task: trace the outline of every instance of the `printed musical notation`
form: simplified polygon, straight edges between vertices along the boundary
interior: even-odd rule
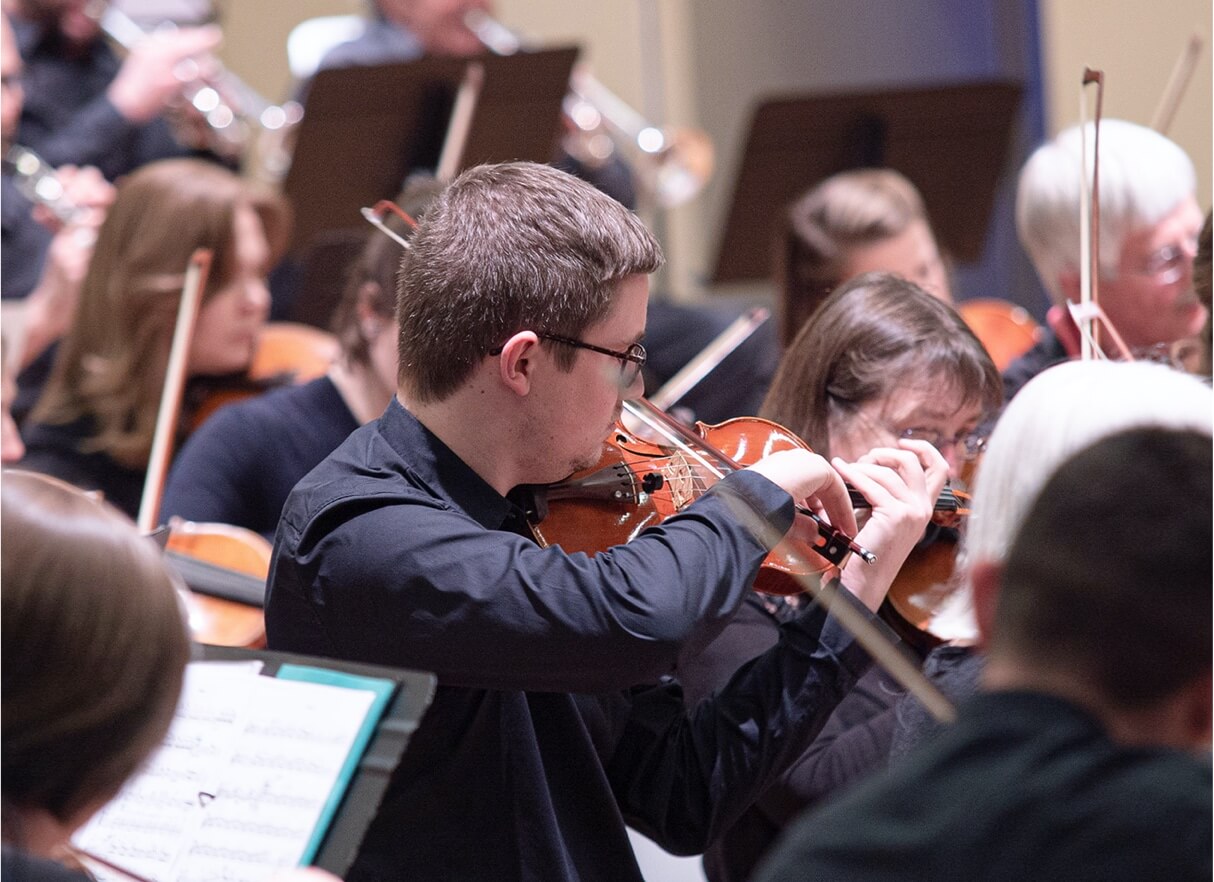
[[[374,691],[259,676],[260,663],[196,662],[188,667],[182,700],[165,741],[144,770],[76,836],[76,845],[137,874],[163,882],[225,879],[234,882],[260,882],[276,871],[298,865],[307,852],[337,788],[341,788],[350,774],[350,759],[377,698]],[[100,866],[95,875],[103,882],[122,878]]]

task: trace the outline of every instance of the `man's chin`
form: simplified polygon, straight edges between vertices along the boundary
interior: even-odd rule
[[[577,472],[584,471],[598,465],[603,459],[605,451],[604,445],[600,444],[593,452],[589,452],[583,457],[578,458],[574,463],[570,472]]]

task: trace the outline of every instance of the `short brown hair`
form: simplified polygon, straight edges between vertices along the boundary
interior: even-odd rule
[[[477,166],[461,174],[430,207],[403,262],[398,293],[400,385],[419,401],[440,401],[454,392],[471,374],[477,363],[512,334],[528,328],[574,338],[609,311],[617,282],[630,275],[653,273],[663,262],[659,244],[632,212],[586,183],[562,171],[532,162]],[[569,347],[556,348],[557,365],[570,369],[577,351]]]
[[[36,422],[65,425],[87,415],[95,421],[94,434],[81,445],[86,452],[102,451],[129,468],[143,468],[149,455],[185,269],[194,250],[205,246],[213,251],[212,270],[203,294],[203,304],[226,284],[235,268],[234,219],[238,204],[251,206],[261,219],[272,250],[282,251],[289,219],[282,199],[254,187],[218,165],[200,160],[181,159],[149,163],[122,181],[103,225],[81,290],[77,314],[60,347],[48,384],[31,417]]]
[[[1009,552],[997,603],[990,654],[1021,659],[1036,668],[1067,672],[1103,700],[1124,708],[1147,707],[1209,671],[1212,634],[1211,549],[1212,446],[1210,433],[1152,427],[1129,430],[1100,440],[1063,463],[1039,492]]]
[[[850,249],[884,240],[901,234],[916,220],[927,221],[926,211],[918,191],[908,179],[892,169],[865,169],[840,173],[822,181],[798,198],[787,211],[776,262],[776,275],[781,294],[783,344],[789,345],[805,322],[835,288],[845,280],[843,273]]]
[[[913,376],[924,382],[943,379],[961,394],[962,401],[979,403],[985,413],[995,413],[1002,401],[1001,377],[985,349],[953,309],[909,281],[888,273],[867,273],[853,279],[833,293],[812,316],[785,353],[759,414],[793,431],[823,455],[831,454],[830,418],[845,418],[866,402],[888,395]]]
[[[5,807],[44,810],[64,822],[114,795],[165,735],[179,696],[189,645],[176,587],[156,546],[137,532],[133,523],[111,506],[51,477],[7,469],[3,474],[0,519],[3,584],[0,593],[3,662],[2,783]]]

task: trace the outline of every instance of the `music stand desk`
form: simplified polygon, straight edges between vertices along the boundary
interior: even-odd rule
[[[1000,175],[1007,156],[1022,87],[1011,81],[985,81],[921,88],[794,96],[763,100],[754,111],[711,279],[719,283],[769,278],[774,239],[788,205],[813,185],[835,173],[861,167],[890,167],[902,173],[919,189],[941,246],[956,259],[966,262],[980,257]]]

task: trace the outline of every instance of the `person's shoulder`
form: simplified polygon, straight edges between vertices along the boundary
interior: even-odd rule
[[[0,876],[7,882],[79,882],[92,879],[86,872],[69,868],[55,861],[38,857],[5,845],[0,862]]]
[[[382,437],[378,421],[373,421],[354,430],[298,482],[283,507],[283,523],[302,533],[321,518],[331,525],[363,511],[393,504],[422,504],[440,507],[437,497],[426,491],[409,466]],[[334,513],[340,506],[345,515]]]
[[[1080,771],[1054,794],[1045,816],[1055,820],[1039,826],[1040,833],[1028,839],[1037,843],[1038,853],[1023,855],[1043,870],[1039,878],[1062,878],[1108,882],[1129,882],[1141,879],[1210,880],[1214,847],[1211,823],[1211,772],[1209,763],[1173,750],[1114,748],[1105,760]],[[1084,830],[1084,836],[1064,835],[1073,830]]]
[[[368,22],[360,34],[331,48],[323,57],[317,71],[324,70],[407,62],[420,58],[425,53],[421,43],[410,33],[385,21],[374,19]]]
[[[23,58],[28,62],[30,56],[38,45],[43,40],[45,30],[43,26],[35,22],[22,17],[19,13],[8,15],[18,49]]]
[[[205,437],[236,435],[248,437],[254,443],[261,444],[285,431],[294,431],[331,418],[330,410],[334,402],[327,391],[334,388],[326,376],[304,384],[282,386],[220,408],[196,430]],[[348,412],[338,395],[336,404]]]
[[[1041,339],[1022,355],[1011,362],[1002,374],[1005,397],[1005,401],[1010,401],[1021,388],[1037,375],[1053,365],[1068,359],[1068,355],[1059,337],[1050,328],[1044,327]]]

